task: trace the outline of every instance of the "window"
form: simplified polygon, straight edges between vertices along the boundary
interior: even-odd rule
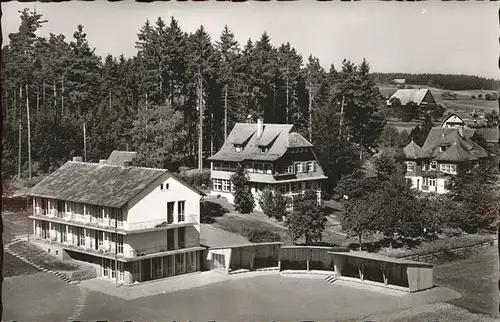
[[[181,274],[185,273],[185,265],[184,267],[185,259],[185,254],[183,253],[179,254],[176,254],[175,257],[176,262],[175,273],[177,274]]]
[[[414,162],[410,161],[407,161],[406,163],[406,167],[407,171],[411,171],[410,172],[414,171]]]
[[[152,263],[153,279],[160,278],[162,277],[163,273],[163,269],[162,264],[163,266],[163,261],[161,257],[157,257],[159,258],[152,258]]]
[[[164,190],[164,184],[162,184],[164,183],[160,184],[160,190]]]
[[[165,190],[169,190],[169,183],[165,183]]]
[[[306,190],[312,190],[313,188],[313,183],[309,181],[307,181],[306,184]]]
[[[453,164],[440,164],[440,171],[444,172],[445,173],[456,174],[457,172],[457,165]]]
[[[294,169],[293,165],[292,165],[288,167],[287,170],[288,173],[294,173],[293,169]]]
[[[175,249],[174,240],[175,242],[174,235],[174,230],[168,230],[166,231],[167,235],[167,249],[168,251],[173,250]]]
[[[167,205],[167,223],[169,223],[169,224],[173,223],[174,215],[174,208],[175,202],[168,202]]]
[[[313,161],[311,162],[309,162],[307,163],[308,167],[308,172],[315,172],[315,162]]]
[[[121,255],[123,254],[123,235],[119,235],[115,236],[117,237],[117,253]]]
[[[256,167],[256,172],[259,173],[264,173],[264,165],[261,163],[256,163],[258,164],[254,164],[255,169]]]
[[[182,227],[178,229],[178,248],[182,248],[186,247],[185,238],[185,227]]]
[[[443,145],[441,146],[440,147],[440,152],[445,152],[446,151],[446,147],[447,146]]]
[[[231,182],[231,192],[233,192],[233,194],[236,190],[235,191],[235,186],[233,182]]]
[[[221,180],[219,179],[213,179],[213,190],[220,191],[221,189]]]
[[[265,172],[267,174],[272,174],[272,165],[270,164],[265,164],[265,168],[264,166]]]
[[[430,169],[432,170],[436,170],[437,168],[437,162],[435,161],[431,161],[430,164]]]
[[[293,182],[292,185],[292,192],[296,193],[301,191],[302,189],[302,182]]]
[[[279,190],[281,194],[285,194],[288,193],[288,183],[284,183],[286,184],[280,184],[279,186]]]
[[[239,145],[235,145],[235,151],[237,152],[241,152],[242,151],[242,147]]]
[[[434,178],[424,177],[423,180],[423,184],[424,186],[428,186],[435,187],[436,185],[436,178]]]
[[[178,201],[178,222],[184,222],[185,218],[185,201]]]
[[[231,182],[227,180],[222,180],[222,191],[227,192],[231,191],[230,190],[230,188]]]
[[[261,147],[263,146],[259,147],[260,152],[263,153],[267,153],[267,150],[269,150],[265,147]]]
[[[296,173],[302,173],[303,171],[302,163],[296,163]]]

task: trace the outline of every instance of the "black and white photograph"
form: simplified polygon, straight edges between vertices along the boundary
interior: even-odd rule
[[[388,321],[491,322],[500,320],[500,136],[500,7],[496,1],[144,1],[1,2],[2,210],[0,230],[2,234],[0,321]]]

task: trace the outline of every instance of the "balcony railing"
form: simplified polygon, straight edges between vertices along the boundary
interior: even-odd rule
[[[136,249],[129,249],[124,251],[124,256],[130,258],[134,258],[148,255],[182,249],[196,247],[198,247],[206,242],[202,239],[196,239],[189,241],[183,241],[183,245],[179,245],[175,248],[173,247],[169,247],[166,245],[161,245],[153,247]]]
[[[115,228],[115,219],[105,218],[100,218],[88,215],[76,214],[72,212],[59,212],[54,209],[47,210],[36,206],[34,213],[37,216],[46,216],[50,218],[54,218],[59,219],[66,221],[73,221],[88,225],[99,226],[109,228]],[[123,229],[124,225],[123,221],[117,221],[116,225],[118,229]]]
[[[127,231],[141,230],[148,229],[166,227],[179,225],[186,224],[194,224],[198,223],[198,215],[190,215],[184,214],[184,221],[178,222],[170,222],[165,219],[159,220],[147,221],[128,223],[128,227]],[[178,215],[176,214],[173,216],[178,219]]]

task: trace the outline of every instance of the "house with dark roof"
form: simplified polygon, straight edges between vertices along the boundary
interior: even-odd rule
[[[212,183],[211,194],[226,197],[228,201],[233,202],[235,189],[230,177],[237,171],[238,165],[244,166],[249,176],[251,191],[256,201],[258,201],[263,191],[268,190],[279,191],[289,198],[289,205],[291,209],[293,202],[293,196],[308,190],[315,190],[321,203],[321,191],[322,181],[327,179],[315,153],[313,145],[294,129],[294,125],[284,124],[264,124],[263,119],[258,119],[256,123],[236,123],[220,150],[208,159],[211,163],[211,179]],[[258,202],[255,203],[259,209]]]
[[[406,177],[415,189],[426,192],[445,193],[448,191],[447,186],[450,179],[457,174],[459,168],[469,169],[475,165],[479,161],[491,157],[490,153],[472,140],[475,130],[467,127],[465,123],[458,115],[452,114],[443,120],[441,126],[432,128],[427,137],[423,147],[419,147],[416,143],[412,141],[404,148],[405,162],[407,170]]]
[[[127,151],[113,150],[110,155],[106,161],[107,164],[116,165],[120,165],[122,166],[128,163],[131,163],[135,158],[137,154],[137,152],[129,151]]]
[[[200,252],[204,251],[205,247],[200,246],[200,203],[203,193],[189,186],[167,170],[116,165],[103,163],[85,163],[75,157],[29,190],[33,205],[33,213],[30,217],[33,221],[33,242],[41,248],[60,259],[71,258],[87,262],[96,268],[97,276],[111,279],[126,283],[141,282],[200,270]]]
[[[398,89],[389,99],[387,102],[387,106],[392,106],[392,100],[398,98],[402,106],[404,106],[411,102],[415,103],[418,107],[433,104],[437,104],[430,90],[428,89]]]

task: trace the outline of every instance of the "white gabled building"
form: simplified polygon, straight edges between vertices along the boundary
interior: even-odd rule
[[[475,132],[474,129],[467,128],[462,118],[456,114],[451,114],[444,119],[440,127],[435,127],[431,129],[422,148],[412,141],[404,149],[406,169],[406,179],[411,182],[414,189],[426,192],[434,192],[440,194],[448,192],[447,187],[450,179],[457,174],[460,168],[469,168],[473,166],[482,159],[490,158],[491,154],[471,139]]]
[[[239,165],[244,167],[249,177],[250,188],[256,202],[256,209],[260,209],[258,201],[264,190],[280,191],[289,201],[288,208],[293,210],[293,197],[307,190],[316,191],[320,203],[322,199],[321,192],[322,182],[327,179],[314,151],[314,146],[295,130],[293,125],[285,124],[264,124],[263,119],[258,119],[256,123],[236,123],[220,150],[208,159],[211,163],[211,194],[224,196],[229,202],[233,203],[235,189],[230,177],[236,172]]]
[[[70,258],[84,261],[96,267],[98,276],[114,279],[127,283],[141,282],[200,270],[202,253],[207,248],[200,246],[200,203],[203,193],[191,187],[166,170],[135,167],[131,167],[125,162],[122,166],[106,164],[86,163],[79,161],[69,161],[31,189],[29,194],[33,203],[33,213],[30,217],[33,221],[33,242],[51,254],[61,259]]]

